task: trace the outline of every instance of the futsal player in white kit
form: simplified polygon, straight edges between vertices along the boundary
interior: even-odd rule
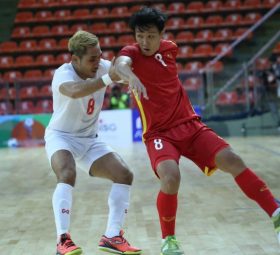
[[[65,63],[56,70],[52,81],[53,101],[54,112],[45,133],[46,150],[51,166],[57,177],[57,184],[53,194],[52,202],[57,233],[57,255],[77,255],[82,254],[82,249],[73,242],[69,233],[70,229],[70,219],[72,207],[72,194],[76,178],[76,166],[84,170],[91,176],[109,179],[113,182],[108,199],[109,211],[107,228],[99,243],[99,249],[105,251],[121,254],[140,254],[141,250],[130,245],[123,236],[122,228],[129,203],[129,197],[133,176],[125,163],[113,149],[98,138],[98,119],[102,106],[106,87],[115,81],[119,80],[110,61],[105,60],[101,58],[102,52],[99,45],[98,38],[94,35],[85,31],[78,31],[69,39],[68,48],[73,57],[70,63]]]

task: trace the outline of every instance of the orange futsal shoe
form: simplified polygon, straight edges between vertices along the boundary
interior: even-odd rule
[[[69,233],[64,233],[66,234],[62,234],[61,237],[60,241],[57,245],[57,251],[56,255],[78,255],[82,254],[82,250],[81,248],[76,246],[73,241],[72,241]]]
[[[116,237],[109,238],[104,235],[102,237],[99,243],[99,250],[117,254],[126,254],[128,255],[141,254],[142,250],[138,248],[131,246],[128,242],[123,236],[124,232],[121,230],[119,236],[114,236]]]

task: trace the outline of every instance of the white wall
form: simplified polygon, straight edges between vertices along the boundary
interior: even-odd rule
[[[133,144],[132,137],[132,111],[129,109],[126,110],[106,110],[101,112],[99,119],[99,135],[102,140],[110,145],[114,146],[118,146],[124,147]]]

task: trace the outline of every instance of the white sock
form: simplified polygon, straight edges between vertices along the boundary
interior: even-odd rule
[[[58,183],[55,190],[53,194],[52,201],[53,208],[55,220],[55,223],[57,232],[58,242],[60,241],[60,235],[69,232],[70,224],[70,219],[72,203],[72,192],[73,188],[71,185],[63,183]]]
[[[114,183],[112,186],[108,199],[109,210],[109,214],[105,236],[109,237],[110,238],[114,236],[118,236],[122,227],[124,223],[126,213],[129,206],[130,189],[130,185]]]
[[[280,208],[277,208],[272,215],[272,217],[273,217],[279,214],[280,212]]]

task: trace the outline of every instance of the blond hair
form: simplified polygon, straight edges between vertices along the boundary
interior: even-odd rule
[[[68,48],[69,52],[77,56],[81,57],[86,54],[88,46],[94,46],[98,45],[99,41],[97,36],[91,33],[81,30],[79,30],[70,38],[68,44]]]

